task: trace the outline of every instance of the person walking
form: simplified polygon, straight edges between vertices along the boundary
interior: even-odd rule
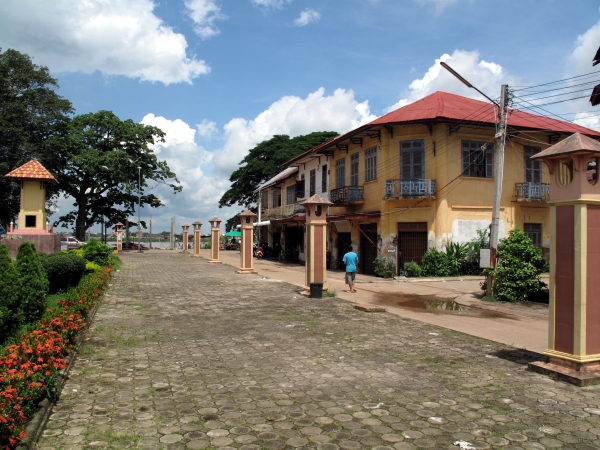
[[[346,276],[345,280],[346,284],[348,284],[350,289],[349,292],[354,293],[356,292],[355,286],[355,278],[357,267],[358,262],[358,258],[357,254],[352,251],[352,244],[347,247],[348,252],[343,256],[343,262],[346,267]]]

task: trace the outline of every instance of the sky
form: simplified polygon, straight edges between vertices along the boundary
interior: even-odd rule
[[[159,127],[167,134],[165,143],[153,147],[160,160],[166,160],[184,187],[177,195],[162,185],[149,184],[166,206],[141,209],[142,220],[153,219],[153,232],[170,229],[171,216],[177,217],[177,226],[199,220],[208,233],[208,220],[216,215],[224,221],[242,209],[217,207],[219,198],[230,186],[229,177],[250,149],[277,134],[295,136],[317,131],[347,132],[390,111],[440,90],[475,98],[482,98],[443,70],[438,62],[445,61],[491,98],[499,97],[501,83],[518,89],[594,72],[591,61],[600,43],[600,9],[597,0],[505,0],[499,3],[483,0],[155,0],[5,0],[0,3],[0,48],[12,48],[30,55],[36,64],[47,66],[60,85],[58,93],[72,102],[77,114],[110,110],[121,118]],[[600,115],[584,98],[543,106],[548,112],[600,131]],[[72,199],[60,198],[59,209],[50,220],[72,209]]]

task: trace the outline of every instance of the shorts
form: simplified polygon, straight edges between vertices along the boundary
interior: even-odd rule
[[[348,284],[354,284],[355,282],[355,278],[356,272],[346,272],[345,279],[345,283]]]

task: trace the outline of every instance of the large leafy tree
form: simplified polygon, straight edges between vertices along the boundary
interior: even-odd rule
[[[182,189],[175,175],[169,168],[166,162],[158,160],[150,145],[164,141],[164,133],[158,128],[120,119],[109,110],[75,116],[70,122],[62,150],[56,153],[53,163],[61,192],[65,195],[74,199],[74,209],[57,220],[65,226],[74,224],[77,237],[82,240],[87,229],[93,225],[104,221],[113,224],[133,214],[138,202],[138,178],[140,178],[141,196],[141,204],[156,207],[164,205],[156,195],[142,192],[149,182],[163,183],[171,187],[175,193]]]
[[[11,49],[4,51],[0,50],[0,190],[2,197],[0,204],[0,224],[5,225],[16,218],[19,211],[20,193],[19,185],[3,178],[5,174],[28,161],[35,158],[46,164],[46,156],[53,154],[59,141],[57,137],[64,135],[72,108],[71,102],[56,94],[57,81],[51,77],[47,67],[35,65],[29,56]]]
[[[282,164],[300,154],[339,135],[335,132],[325,131],[323,132],[316,132],[292,138],[286,135],[276,135],[272,138],[259,144],[251,150],[240,163],[240,168],[234,171],[230,178],[232,184],[230,189],[224,193],[219,202],[219,207],[232,206],[237,204],[249,209],[257,200],[253,192],[257,187],[283,170]]]

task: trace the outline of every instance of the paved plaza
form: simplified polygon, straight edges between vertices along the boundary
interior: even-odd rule
[[[38,445],[38,449],[59,450],[98,448],[129,449],[242,449],[247,450],[296,448],[335,449],[485,449],[600,449],[600,386],[580,388],[525,370],[535,354],[389,313],[367,313],[356,310],[351,302],[336,298],[308,299],[299,295],[297,286],[256,275],[238,275],[230,264],[219,265],[171,252],[121,255],[124,265],[111,282]]]

